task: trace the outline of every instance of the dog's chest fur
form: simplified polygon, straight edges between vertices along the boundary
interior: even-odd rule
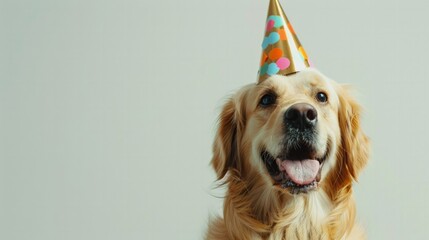
[[[327,225],[329,212],[331,211],[332,207],[328,198],[322,190],[318,192],[315,192],[304,195],[295,196],[287,200],[287,203],[282,210],[279,219],[275,221],[275,224],[272,229],[272,233],[266,239],[270,240],[291,239],[309,240],[312,239],[329,239]]]
[[[207,239],[240,239],[263,240],[285,240],[296,239],[303,240],[322,239],[320,240],[330,239],[328,232],[328,224],[329,214],[332,209],[331,204],[326,194],[322,191],[318,191],[303,195],[299,195],[290,197],[284,200],[286,204],[281,207],[273,207],[265,206],[271,210],[264,213],[270,215],[269,220],[272,224],[269,228],[267,233],[259,233],[254,229],[250,229],[238,219],[242,214],[236,213],[233,205],[225,206],[228,208],[227,211],[226,219],[219,218],[212,222],[212,227],[209,231]],[[227,233],[236,233],[239,232],[240,236],[232,236]],[[257,213],[247,213],[250,215],[260,215]],[[234,216],[234,221],[228,218]]]

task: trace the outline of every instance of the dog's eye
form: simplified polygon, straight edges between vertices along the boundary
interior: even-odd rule
[[[318,92],[316,96],[316,99],[320,102],[324,103],[328,101],[328,97],[326,93],[322,92]]]
[[[270,94],[266,94],[261,98],[260,103],[261,106],[266,107],[271,105],[275,103],[276,101],[276,96],[274,94],[268,93]]]

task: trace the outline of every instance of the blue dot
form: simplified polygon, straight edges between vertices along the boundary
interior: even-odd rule
[[[265,37],[262,44],[262,48],[265,50],[268,46],[269,45],[269,41],[267,37]]]
[[[268,65],[267,74],[271,76],[277,74],[279,71],[280,70],[276,63],[271,63]]]
[[[272,20],[273,20],[275,24],[274,23],[274,27],[278,28],[284,25],[284,22],[281,16],[276,15],[272,15],[270,16],[269,16],[267,21]]]
[[[280,36],[277,32],[274,32],[270,33],[270,34],[268,38],[268,43],[270,44],[274,44],[280,40]]]
[[[266,74],[268,69],[268,65],[266,62],[260,69],[260,74],[261,76]]]

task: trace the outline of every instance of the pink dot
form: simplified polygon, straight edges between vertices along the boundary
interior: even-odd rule
[[[267,27],[266,28],[267,32],[271,31],[271,30],[274,26],[275,25],[275,21],[273,20],[269,20],[267,23]]]
[[[290,65],[290,60],[288,58],[284,57],[281,57],[283,58],[278,59],[276,63],[277,65],[280,69],[281,70],[287,69]]]

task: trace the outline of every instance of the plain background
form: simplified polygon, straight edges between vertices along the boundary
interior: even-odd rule
[[[242,86],[256,80],[268,0],[159,0],[69,0],[0,0],[0,239],[14,240],[103,239],[202,239],[209,216],[221,212],[223,189],[215,189],[215,176],[209,165],[217,115],[227,96]],[[427,239],[429,211],[428,144],[428,104],[429,2],[422,0],[377,0],[346,1],[338,0],[312,1],[280,0],[310,57],[318,69],[337,81],[354,85],[360,102],[365,106],[364,127],[372,140],[373,151],[372,158],[355,189],[359,218],[367,230],[369,239]]]

